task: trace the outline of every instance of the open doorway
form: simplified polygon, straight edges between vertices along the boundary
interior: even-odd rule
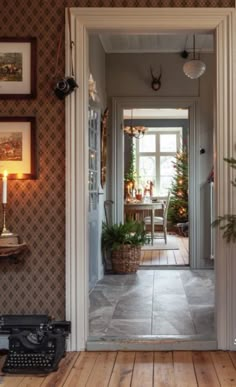
[[[188,208],[188,195],[189,189],[188,185],[189,143],[189,124],[188,109],[173,109],[132,109],[123,111],[124,125],[124,162],[124,218],[138,219],[144,222],[148,238],[147,242],[142,248],[141,267],[176,266],[189,266],[189,250],[188,231],[189,227]],[[155,210],[152,226],[150,213],[153,205]],[[150,210],[140,210],[141,205],[143,209],[145,203],[150,205]],[[145,128],[141,133],[139,128]],[[165,210],[165,219],[162,215]],[[154,232],[152,236],[152,227]]]
[[[81,168],[69,170],[72,176],[68,181],[72,183],[67,186],[68,194],[73,193],[70,197],[72,199],[69,211],[69,221],[67,231],[76,229],[81,231],[79,240],[75,239],[74,233],[69,233],[67,256],[67,279],[72,281],[67,281],[67,318],[73,319],[75,330],[72,336],[72,348],[83,348],[87,336],[86,309],[88,301],[87,297],[86,280],[87,266],[85,258],[87,257],[86,224],[85,210],[86,206],[86,186],[87,174],[84,174],[85,158],[87,146],[84,134],[86,127],[87,108],[86,94],[83,86],[77,96],[78,108],[74,109],[75,98],[71,97],[70,116],[68,123],[69,128],[74,134],[74,129],[78,128],[76,139],[76,158],[74,152],[71,156],[71,162],[74,158]],[[223,145],[228,138],[232,139],[232,125],[234,121],[232,113],[232,103],[230,95],[233,61],[230,54],[232,47],[232,28],[228,28],[233,24],[232,18],[225,18],[226,14],[230,15],[233,11],[223,10],[208,18],[210,14],[205,10],[170,10],[146,10],[126,9],[125,14],[129,18],[122,20],[122,28],[126,31],[132,29],[144,29],[143,20],[148,18],[148,30],[159,28],[165,30],[170,28],[208,30],[216,29],[217,33],[216,45],[217,49],[217,90],[216,107],[217,114],[216,123],[217,150],[222,155]],[[88,10],[74,9],[73,16],[76,22],[73,27],[72,34],[75,38],[75,26],[79,42],[76,69],[79,78],[83,80],[82,85],[86,85],[84,71],[87,67],[87,59],[85,54],[87,46],[87,31],[92,28],[120,28],[120,18],[116,17],[116,10],[106,10],[106,16],[102,10],[90,10],[96,13],[96,18],[90,16]],[[231,294],[233,281],[229,282],[229,290],[225,292],[225,286],[227,267],[219,260],[217,266],[217,278],[218,290],[222,297],[218,301],[218,318],[219,328],[217,332],[218,343],[220,348],[229,347],[230,330],[233,326],[233,319],[232,314],[223,313],[232,306],[231,298],[226,296]],[[217,188],[222,195],[222,204],[217,200],[218,210],[222,210],[227,203],[228,196],[224,194],[218,182]],[[223,163],[217,158],[218,174],[219,182],[223,179]],[[74,200],[79,187],[79,181],[84,185],[84,190],[79,197],[79,202]],[[223,244],[217,241],[216,257],[223,253]],[[199,208],[199,199],[195,194],[194,199],[195,205]],[[231,66],[225,66],[225,57],[229,62]],[[230,249],[229,256],[230,263],[233,257]],[[225,113],[224,107],[226,102],[229,107]],[[82,281],[75,281],[74,275],[78,278]],[[123,10],[117,10],[120,16]],[[185,13],[186,18],[179,17]],[[73,185],[73,177],[77,180]],[[75,213],[82,216],[74,217]],[[230,37],[230,44],[226,43]],[[228,119],[223,119],[226,114]],[[75,299],[79,303],[73,303]],[[198,233],[199,229],[193,230]],[[76,270],[72,271],[74,266]],[[79,294],[79,298],[75,296]],[[73,304],[73,312],[71,308]]]
[[[147,60],[152,61],[156,59],[155,54],[114,54],[106,54],[106,90],[113,103],[108,106],[111,116],[108,132],[109,142],[106,200],[112,200],[112,224],[123,222],[131,208],[142,222],[148,220],[145,226],[150,242],[144,246],[142,261],[136,275],[116,275],[112,272],[107,272],[90,293],[88,349],[95,349],[98,341],[107,342],[111,336],[119,340],[125,337],[149,336],[154,341],[158,335],[162,339],[172,334],[177,339],[184,335],[187,341],[191,338],[209,340],[215,343],[214,316],[214,272],[201,270],[198,248],[203,243],[198,232],[199,210],[197,203],[200,195],[199,186],[203,178],[199,173],[200,152],[199,147],[204,132],[205,143],[213,143],[211,99],[208,95],[209,114],[203,120],[200,113],[206,98],[206,84],[212,85],[214,70],[208,72],[207,79],[191,83],[183,73],[183,58],[175,53],[158,54],[158,61],[165,61],[166,79],[172,74],[174,65],[176,80],[168,88],[168,94],[182,93],[181,97],[165,97],[160,94],[166,92],[166,85],[162,86],[158,95],[126,97],[134,85],[140,88],[139,93],[149,93],[150,85],[146,85],[139,79],[140,73],[134,69],[134,63],[138,63],[145,75]],[[154,227],[153,234],[149,213],[143,214],[150,207],[166,205],[170,189],[173,189],[173,202],[180,205],[176,208],[169,206],[172,211],[172,225],[168,224],[166,242],[162,232]],[[130,133],[134,127],[146,127],[145,134],[138,139],[126,133],[130,127]],[[208,175],[213,163],[212,149],[208,149],[209,162],[204,170],[204,174]],[[204,57],[209,69],[214,62],[209,54]],[[98,37],[91,33],[91,40],[96,40],[102,52],[101,42]],[[155,243],[162,242],[162,249],[156,249]],[[198,271],[187,271],[189,264]],[[116,98],[118,83],[121,96]],[[191,251],[189,255],[188,240],[190,236]],[[89,66],[94,75],[92,59]],[[185,196],[185,204],[178,198]],[[175,188],[171,186],[175,179]],[[200,220],[201,228],[205,224]]]

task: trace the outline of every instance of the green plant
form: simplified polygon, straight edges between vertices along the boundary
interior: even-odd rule
[[[212,222],[212,227],[218,227],[219,225],[219,229],[223,231],[223,237],[228,243],[232,241],[232,242],[236,242],[236,215],[232,214],[226,214],[222,216],[218,216],[216,220]],[[236,169],[236,160],[232,157],[230,158],[224,158],[224,160],[228,163],[231,168]],[[234,181],[231,181],[231,185],[235,187],[236,187],[236,179],[235,177]]]
[[[126,183],[133,182],[131,183],[135,183],[135,182],[137,178],[136,166],[136,162],[135,154],[136,156],[135,144],[132,142],[130,146],[130,155],[129,166],[128,170],[125,175],[125,179],[124,179]]]
[[[168,213],[168,220],[170,220],[172,224],[180,223],[184,223],[188,221],[188,155],[185,149],[182,151],[177,153],[175,162],[173,162],[173,166],[175,170],[175,173],[172,181],[171,188],[171,196],[169,208]]]
[[[143,223],[134,221],[126,221],[128,222],[118,224],[110,225],[103,223],[102,232],[102,248],[113,251],[114,250],[118,250],[122,245],[140,246],[144,245],[147,239]]]

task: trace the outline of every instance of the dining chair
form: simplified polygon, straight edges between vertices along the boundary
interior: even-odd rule
[[[162,230],[160,231],[163,231],[163,235],[165,242],[166,245],[167,241],[167,221],[168,211],[171,193],[172,192],[168,191],[168,195],[165,203],[163,203],[163,206],[161,210],[160,209],[156,210],[158,211],[158,215],[154,215],[153,224],[154,222],[154,229],[155,227],[156,226],[161,227]],[[147,226],[151,226],[151,216],[146,216],[144,219],[145,228]]]

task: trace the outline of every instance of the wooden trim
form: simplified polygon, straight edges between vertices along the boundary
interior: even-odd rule
[[[216,87],[218,91],[216,98],[216,140],[215,147],[216,155],[215,166],[216,216],[235,212],[235,204],[234,199],[235,193],[230,183],[232,179],[232,172],[222,158],[227,157],[235,156],[236,133],[235,132],[236,123],[235,104],[236,87],[235,82],[236,61],[235,42],[235,12],[233,12],[223,19],[216,29],[216,42],[217,78]],[[220,349],[230,349],[235,350],[236,327],[236,310],[234,297],[236,292],[235,281],[236,276],[235,253],[235,244],[231,245],[227,244],[222,238],[222,234],[217,229],[216,238],[216,279],[217,285],[216,289],[217,331],[218,344]]]
[[[205,31],[216,30],[217,61],[216,136],[216,172],[217,210],[216,215],[224,213],[230,203],[230,209],[236,206],[233,196],[232,190],[227,190],[230,180],[230,176],[225,167],[222,156],[227,151],[233,152],[235,136],[236,118],[234,109],[236,92],[235,87],[236,60],[235,43],[235,8],[131,8],[71,8],[72,24],[72,38],[75,43],[76,56],[75,67],[76,78],[79,83],[79,87],[67,100],[66,112],[67,120],[66,128],[67,134],[66,158],[67,168],[66,190],[67,194],[67,213],[66,228],[67,232],[66,249],[66,303],[67,317],[72,323],[71,348],[79,350],[85,347],[87,338],[88,296],[87,288],[88,276],[87,268],[88,252],[86,201],[87,187],[87,171],[86,126],[86,113],[88,96],[87,87],[88,78],[87,73],[88,53],[87,30],[91,29],[96,30],[102,29],[137,32],[166,31]],[[216,248],[216,287],[217,333],[219,349],[233,348],[236,325],[236,307],[233,297],[235,293],[236,280],[235,246],[230,247],[225,245],[219,236]],[[68,48],[66,53],[67,69],[70,61]],[[197,229],[189,232],[197,233]],[[69,153],[72,148],[72,154]]]

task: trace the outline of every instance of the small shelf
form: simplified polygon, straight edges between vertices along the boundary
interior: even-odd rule
[[[19,260],[20,255],[25,252],[28,248],[26,242],[23,241],[17,234],[13,234],[9,233],[10,234],[4,235],[5,236],[0,235],[0,260],[6,258],[8,258],[16,264]]]
[[[20,238],[18,234],[13,233],[9,232],[6,227],[0,236],[0,259],[3,258],[8,258],[16,263],[18,262],[18,259],[22,253],[24,253],[28,248],[26,242],[25,242]]]
[[[0,246],[0,258],[3,257],[17,256],[24,252],[27,248],[27,244],[24,242],[14,245],[10,245]]]

